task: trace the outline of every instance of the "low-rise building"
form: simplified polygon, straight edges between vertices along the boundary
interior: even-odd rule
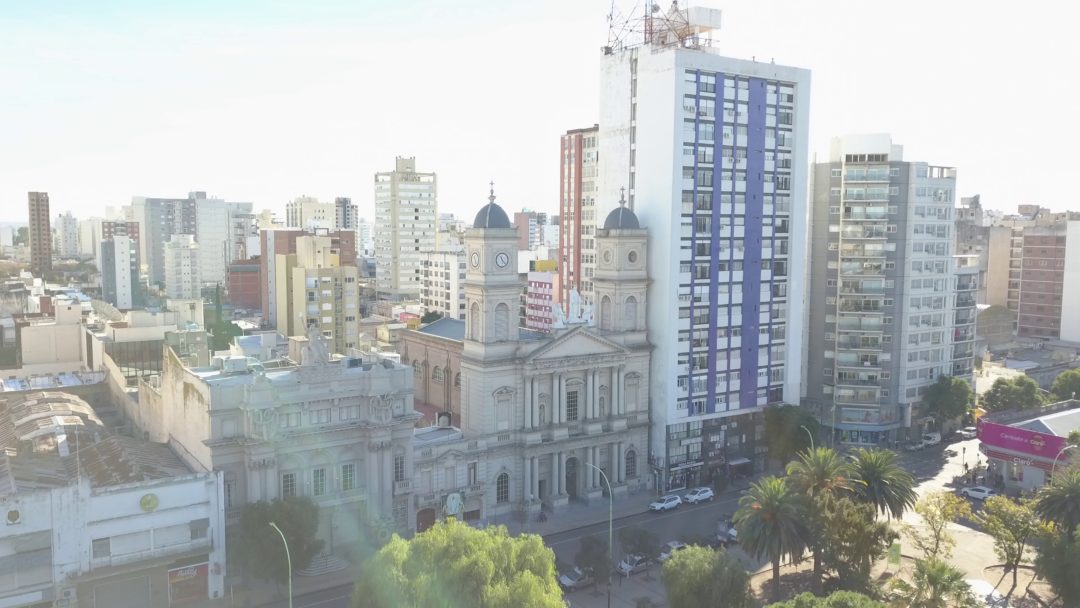
[[[989,484],[1011,494],[1019,492],[1032,493],[1050,482],[1055,467],[1069,462],[1068,458],[1076,456],[1063,452],[1068,445],[1066,438],[1070,432],[1080,428],[1080,400],[1072,399],[1050,405],[1040,409],[987,415],[980,419],[978,429],[980,444],[979,450],[988,459],[987,478]]]

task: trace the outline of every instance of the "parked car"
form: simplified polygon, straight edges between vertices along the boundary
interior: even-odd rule
[[[616,569],[621,575],[626,576],[645,570],[649,566],[649,562],[644,556],[633,554],[629,554],[617,565]]]
[[[973,426],[969,426],[964,428],[959,431],[959,434],[962,439],[973,439],[977,437],[977,428]]]
[[[991,488],[984,486],[972,486],[961,489],[960,494],[965,497],[980,501],[983,501],[990,497],[999,494]]]
[[[933,433],[927,433],[922,435],[922,442],[924,447],[935,446],[940,444],[942,440],[941,434],[935,432]]]
[[[663,545],[659,558],[659,562],[665,562],[675,555],[676,552],[687,549],[688,545],[679,541],[670,541]]]
[[[996,590],[995,586],[988,581],[976,579],[964,580],[969,586],[976,599],[981,605],[996,608],[1008,608],[1008,599]]]
[[[558,577],[558,581],[561,587],[567,591],[571,591],[583,588],[593,583],[593,578],[590,573],[586,573],[581,568],[575,567],[563,573]]]
[[[706,501],[714,501],[715,495],[712,489],[708,487],[699,487],[691,490],[683,496],[683,502],[690,504],[695,504]]]
[[[649,504],[649,511],[665,511],[678,508],[682,503],[682,499],[677,495],[666,495]]]

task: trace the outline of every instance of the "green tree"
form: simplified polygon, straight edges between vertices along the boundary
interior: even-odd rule
[[[771,560],[773,573],[771,593],[774,601],[779,599],[780,589],[780,565],[783,558],[787,557],[793,560],[801,557],[807,543],[809,531],[805,521],[806,505],[805,497],[787,486],[786,479],[770,476],[753,483],[739,501],[740,509],[735,513],[734,520],[740,542],[746,552],[758,559]]]
[[[239,537],[242,541],[235,544],[232,550],[236,552],[238,561],[246,573],[256,578],[284,583],[288,580],[287,558],[281,538],[270,526],[270,522],[275,522],[285,536],[294,570],[304,569],[310,564],[313,557],[321,551],[323,543],[315,538],[318,524],[318,506],[308,497],[295,497],[284,500],[276,499],[272,502],[262,501],[245,505],[241,512],[239,527]]]
[[[886,522],[878,521],[876,508],[868,503],[858,503],[847,497],[834,502],[825,514],[825,529],[822,553],[825,564],[837,573],[842,589],[864,591],[869,589],[872,565],[883,556],[892,542],[899,537]]]
[[[1080,429],[1073,429],[1067,436],[1067,444],[1080,447]]]
[[[1080,395],[1080,368],[1075,368],[1063,372],[1056,377],[1052,384],[1051,391],[1059,400],[1068,400]]]
[[[914,506],[917,497],[914,478],[904,469],[895,463],[895,453],[887,450],[859,448],[851,455],[851,464],[853,493],[857,501],[874,505],[877,510],[899,520],[905,510]]]
[[[1043,524],[1036,513],[1033,500],[1029,499],[1014,500],[1004,496],[992,496],[985,501],[981,510],[974,518],[994,540],[995,551],[1006,567],[1006,572],[1012,571],[1012,586],[1016,587],[1019,566],[1028,561],[1026,554],[1029,542],[1035,539],[1043,528]]]
[[[29,246],[29,228],[26,226],[20,226],[17,230],[14,236],[13,241],[13,245],[22,245]]]
[[[815,592],[821,592],[822,568],[821,549],[825,536],[825,523],[823,515],[830,509],[838,494],[851,490],[850,466],[835,450],[828,448],[818,448],[800,453],[798,458],[787,466],[787,483],[796,491],[806,496],[810,507],[807,514],[807,525],[811,532],[809,547],[813,555]]]
[[[1059,531],[1063,531],[1065,535],[1071,536],[1080,524],[1080,466],[1071,466],[1056,472],[1055,477],[1050,484],[1043,486],[1036,498],[1035,509],[1040,517],[1056,526]]]
[[[806,427],[817,440],[819,434],[820,426],[816,418],[807,410],[801,407],[790,405],[772,405],[766,407],[764,413],[764,435],[770,458],[784,463],[791,459],[792,455],[810,447],[810,436],[801,427]]]
[[[942,432],[945,421],[958,418],[966,414],[973,402],[974,394],[969,383],[959,378],[947,376],[940,376],[936,382],[930,386],[923,398],[923,403],[927,413],[935,418],[938,431]]]
[[[396,608],[400,606],[424,606],[441,607],[474,606],[480,608],[563,608],[564,601],[557,583],[553,551],[545,546],[540,536],[529,534],[510,536],[504,526],[492,526],[479,530],[451,518],[408,540],[395,536],[360,568],[361,576],[355,588],[351,604],[353,608]]]
[[[955,545],[955,539],[948,531],[949,524],[971,516],[971,507],[968,501],[948,491],[936,491],[928,494],[916,503],[915,510],[922,518],[925,530],[905,523],[905,531],[915,545],[923,554],[925,558],[949,558]]]
[[[436,311],[428,311],[422,316],[420,320],[421,324],[427,324],[433,322],[442,318],[442,314]]]
[[[936,558],[917,560],[910,583],[898,578],[892,579],[893,597],[905,608],[976,608],[981,604],[974,596],[965,580],[965,573],[943,560]]]
[[[606,538],[591,535],[581,538],[579,549],[574,558],[574,564],[584,571],[592,574],[595,583],[609,583],[611,572],[611,557],[608,551],[608,542]]]
[[[1062,602],[1063,606],[1080,606],[1080,576],[1077,576],[1077,564],[1080,564],[1080,529],[1075,529],[1072,536],[1055,532],[1045,531],[1039,544],[1035,565],[1036,572],[1047,580]]]
[[[983,407],[990,412],[1030,409],[1043,405],[1043,396],[1037,384],[1029,376],[1023,375],[1012,379],[1000,378],[996,380],[989,391],[983,395]]]
[[[664,564],[661,576],[667,595],[668,604],[673,608],[696,608],[700,606],[724,606],[728,608],[754,608],[756,602],[750,591],[750,575],[740,562],[723,550],[717,551],[707,547],[692,546],[677,553]]]
[[[641,527],[634,526],[620,529],[618,534],[620,546],[624,553],[643,556],[651,563],[658,559],[660,552],[659,540],[655,534]]]
[[[848,591],[836,591],[825,597],[818,597],[809,592],[805,592],[790,600],[783,602],[769,604],[767,608],[886,608],[885,604],[859,593]]]

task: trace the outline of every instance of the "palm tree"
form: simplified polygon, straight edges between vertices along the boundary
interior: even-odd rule
[[[822,578],[822,544],[824,536],[824,514],[830,508],[837,495],[851,489],[850,465],[833,449],[824,447],[802,452],[797,460],[789,463],[787,467],[788,483],[791,488],[807,497],[812,505],[807,519],[810,527],[814,529],[810,543],[810,547],[813,553],[815,591],[820,593]]]
[[[1063,529],[1069,538],[1073,538],[1077,527],[1080,523],[1080,467],[1071,467],[1055,477],[1050,485],[1043,486],[1037,497],[1035,508],[1040,517],[1055,524],[1059,530]]]
[[[965,574],[947,562],[935,557],[917,561],[912,577],[912,582],[908,583],[900,579],[894,579],[893,587],[898,604],[907,608],[960,608],[975,607],[981,605],[972,593],[969,584],[964,580]]]
[[[895,463],[895,453],[891,451],[860,448],[855,451],[851,458],[852,489],[855,499],[859,502],[873,504],[878,511],[898,520],[905,510],[914,506],[917,496],[914,489],[915,483],[913,476]]]
[[[783,557],[795,559],[801,556],[806,545],[809,534],[805,521],[806,513],[806,504],[803,496],[788,486],[785,479],[771,476],[754,483],[739,501],[740,507],[734,517],[739,539],[746,551],[757,559],[768,558],[773,566],[772,593],[774,601],[780,600],[780,564]]]

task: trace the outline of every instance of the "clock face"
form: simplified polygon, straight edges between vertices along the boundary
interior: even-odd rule
[[[479,253],[477,252],[473,252],[471,258],[471,265],[475,268],[479,266]]]
[[[505,252],[501,252],[496,255],[495,261],[497,266],[501,268],[506,267],[509,262],[509,256]]]

